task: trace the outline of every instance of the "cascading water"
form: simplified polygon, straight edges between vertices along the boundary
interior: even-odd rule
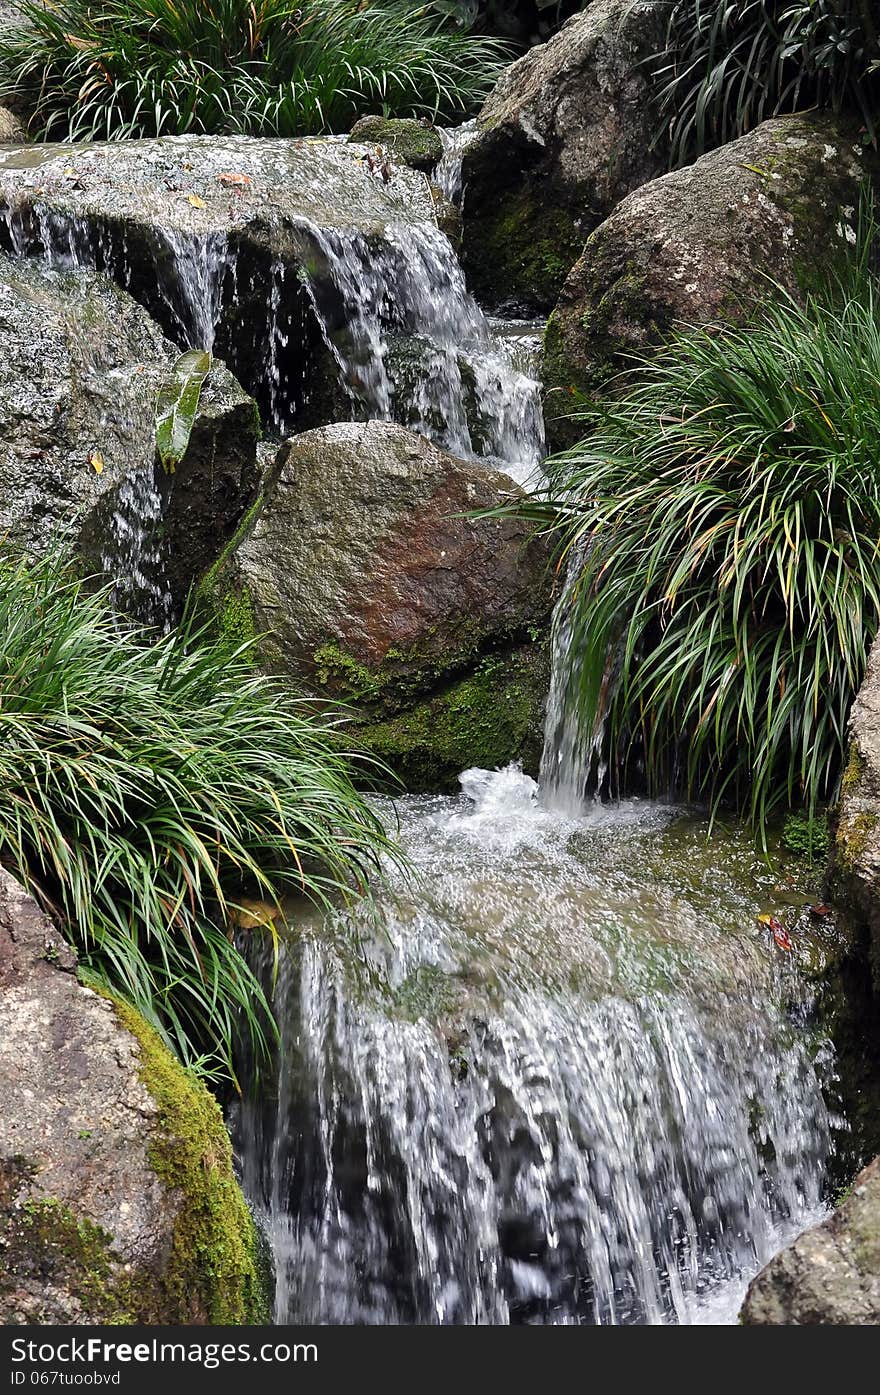
[[[446,235],[429,225],[387,227],[379,239],[354,231],[325,231],[303,223],[303,231],[311,245],[307,283],[318,320],[339,368],[340,380],[358,410],[371,419],[399,421],[459,455],[486,459],[523,483],[534,474],[544,456],[544,429],[537,375],[518,366],[502,322],[492,327],[466,288],[463,272]]]
[[[774,903],[780,889],[743,834],[717,832],[707,842],[704,821],[675,808],[635,803],[608,808],[583,802],[588,782],[601,783],[597,744],[571,721],[570,691],[577,663],[564,615],[557,622],[542,790],[518,769],[465,772],[460,796],[399,800],[400,837],[416,876],[388,875],[374,917],[313,924],[301,906],[289,908],[298,933],[283,950],[274,994],[281,1032],[274,1078],[239,1106],[234,1124],[246,1187],[274,1245],[278,1321],[562,1323],[732,1321],[747,1278],[783,1240],[821,1213],[825,1167],[837,1125],[825,1101],[834,1063],[813,1025],[800,959],[816,966],[832,933],[799,917],[788,957],[756,926],[755,913]],[[487,321],[468,293],[454,251],[439,229],[390,226],[375,234],[323,230],[303,219],[294,228],[303,245],[304,281],[279,260],[266,269],[266,328],[261,359],[269,428],[281,433],[295,425],[285,371],[293,299],[304,285],[355,412],[411,425],[462,454],[490,461],[525,480],[543,455],[535,326]],[[240,268],[224,239],[168,233],[156,249],[157,293],[180,346],[208,347],[239,291]],[[146,597],[156,624],[168,618],[158,543],[161,501],[154,475],[139,470],[121,487],[104,559]],[[97,266],[127,285],[127,249],[85,223],[39,213],[32,227],[7,214],[7,241],[21,255],[38,250],[54,265]],[[438,176],[450,197],[460,198],[463,131],[449,137]]]
[[[283,1032],[276,1077],[262,1103],[248,1102],[237,1122],[245,1185],[266,1225],[277,1258],[277,1321],[479,1323],[733,1321],[748,1277],[787,1237],[818,1216],[833,1125],[822,1094],[830,1072],[829,1050],[810,1027],[808,998],[794,966],[755,925],[754,915],[774,883],[743,834],[706,840],[704,823],[676,809],[636,803],[568,818],[540,806],[534,781],[513,769],[466,774],[461,797],[401,800],[401,839],[415,865],[415,884],[394,880],[381,896],[381,926],[302,927],[299,944],[284,954],[275,999]],[[821,952],[821,937],[802,924],[796,937],[802,954]]]
[[[457,205],[461,202],[463,191],[463,156],[467,148],[478,136],[476,119],[472,119],[457,127],[439,129],[443,152],[433,175],[434,181],[450,201]]]

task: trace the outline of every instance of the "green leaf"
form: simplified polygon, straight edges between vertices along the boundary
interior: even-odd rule
[[[167,473],[173,473],[185,454],[188,446],[199,403],[202,386],[211,369],[212,357],[208,351],[190,350],[181,355],[175,363],[171,379],[161,387],[157,396],[156,413],[156,446],[162,466]]]

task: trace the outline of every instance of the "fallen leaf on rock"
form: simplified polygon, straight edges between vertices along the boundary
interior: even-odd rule
[[[90,453],[88,460],[96,474],[101,474],[104,469],[104,459],[102,454],[99,450],[95,450]]]
[[[205,201],[195,194],[188,195],[188,202],[192,207],[200,209],[206,208],[206,204]]]
[[[242,930],[248,931],[271,925],[281,916],[280,907],[261,900],[254,900],[242,897],[238,905],[230,910],[230,920],[233,925]]]
[[[786,951],[791,951],[793,946],[791,938],[788,932],[780,925],[773,928],[773,937],[777,945],[782,949]]]
[[[217,177],[219,182],[225,186],[230,187],[238,187],[250,185],[252,182],[252,177],[244,173],[230,172],[228,173],[220,173]]]
[[[827,903],[820,903],[810,906],[810,913],[817,918],[824,918],[832,914],[832,909]]]

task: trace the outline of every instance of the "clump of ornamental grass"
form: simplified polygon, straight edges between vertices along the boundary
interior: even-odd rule
[[[493,85],[507,52],[499,41],[462,31],[433,3],[411,4],[396,0],[109,0],[97,6],[89,0],[16,0],[21,22],[0,34],[0,98],[28,114],[32,134],[45,139],[108,139],[191,133],[297,136],[347,130],[360,114],[454,118],[477,108]]]
[[[245,647],[235,651],[187,627],[150,643],[146,634],[121,628],[106,591],[90,592],[58,560],[27,562],[0,553],[0,859],[65,925],[87,979],[130,1003],[152,1023],[185,1063],[212,1075],[231,1074],[234,1040],[244,1037],[259,1062],[275,1031],[263,990],[236,942],[235,928],[255,899],[275,910],[286,896],[302,897],[329,911],[364,896],[384,854],[395,855],[382,821],[353,783],[353,769],[365,779],[380,772],[344,751],[339,717],[317,712],[256,671]]]
[[[818,106],[860,118],[869,139],[877,143],[880,93],[880,13],[875,0],[671,0],[665,50],[652,61],[652,74],[657,84],[663,136],[670,139],[674,163],[685,163],[710,148],[726,143],[772,116]]]
[[[654,358],[639,362],[588,424],[594,428],[579,445],[550,462],[550,486],[528,506],[556,536],[569,577],[564,601],[572,628],[572,692],[585,734],[605,730],[606,749],[621,784],[634,775],[655,793],[684,792],[692,798],[738,806],[762,833],[771,816],[802,806],[810,817],[833,795],[841,766],[848,714],[880,617],[880,293],[864,247],[841,280],[798,301],[780,289],[747,327],[682,330]]]

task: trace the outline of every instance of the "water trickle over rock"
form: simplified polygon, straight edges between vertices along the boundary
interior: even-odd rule
[[[795,968],[754,931],[755,899],[769,892],[771,875],[742,838],[705,840],[705,826],[670,809],[634,804],[572,820],[540,807],[535,782],[514,770],[467,773],[459,799],[408,799],[399,804],[402,842],[415,863],[416,882],[391,884],[382,895],[380,926],[307,928],[298,910],[299,944],[284,955],[275,999],[283,1027],[276,1079],[260,1104],[246,1103],[238,1125],[246,1188],[266,1221],[277,1261],[276,1320],[329,1322],[522,1323],[732,1321],[749,1276],[784,1240],[821,1212],[822,1180],[833,1125],[821,1092],[829,1070],[828,1048],[808,1025],[808,1000]],[[354,928],[366,950],[366,969],[349,938]]]

